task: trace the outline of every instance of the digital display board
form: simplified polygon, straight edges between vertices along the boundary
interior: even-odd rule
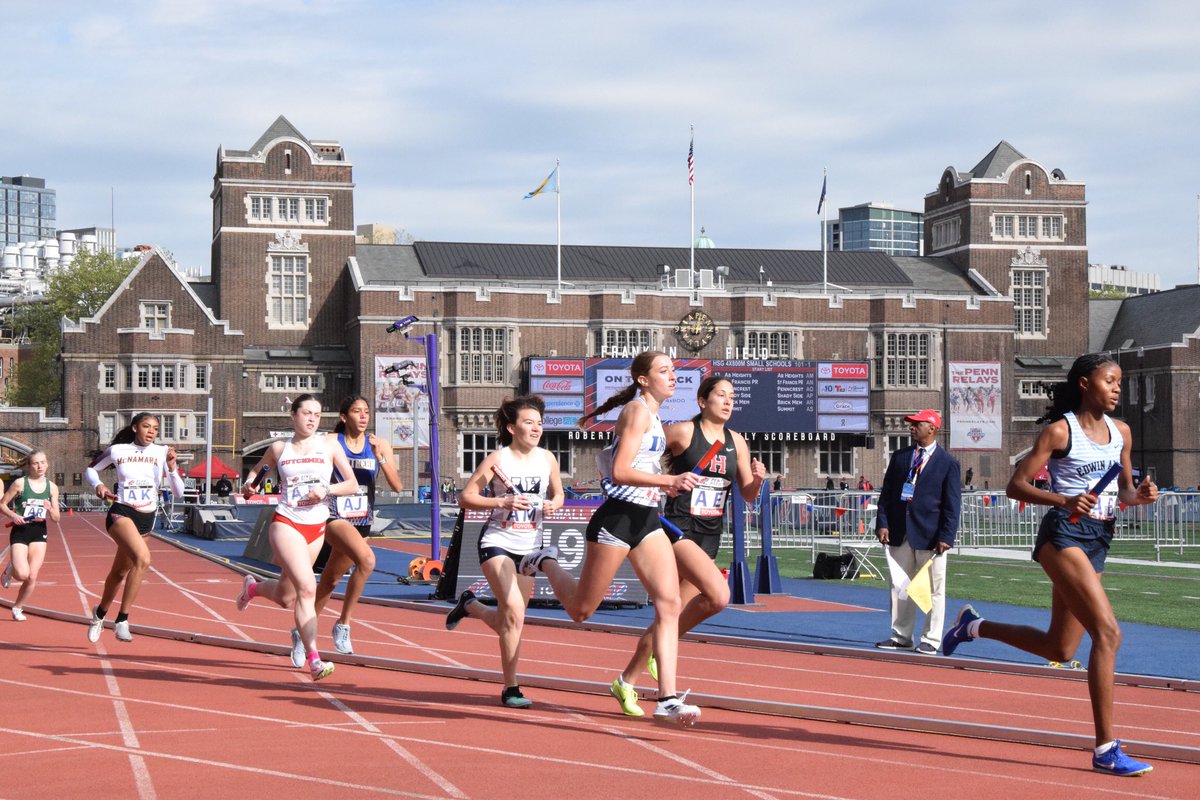
[[[741,360],[675,359],[676,391],[658,412],[664,424],[689,420],[699,412],[695,394],[701,381],[710,374],[726,376],[733,384],[736,392],[735,409],[729,426],[742,433],[798,433],[863,434],[869,432],[869,366],[867,362],[779,360]],[[630,384],[630,358],[595,358],[591,359],[531,359],[526,390],[543,395],[548,405],[543,426],[548,430],[577,430],[578,419]],[[587,431],[611,431],[620,409],[614,409],[599,418],[587,421]]]

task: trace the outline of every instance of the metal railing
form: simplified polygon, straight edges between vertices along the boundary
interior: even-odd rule
[[[823,546],[835,546],[840,550],[846,544],[874,540],[877,493],[815,490],[810,492],[783,492],[769,497],[772,507],[772,543],[775,548],[807,548],[815,552]],[[983,548],[1032,549],[1045,507],[1019,503],[1006,497],[1001,491],[963,492],[961,517],[956,547],[963,549]],[[1117,540],[1144,542],[1154,546],[1156,559],[1163,560],[1164,553],[1175,552],[1182,555],[1185,548],[1200,547],[1200,492],[1169,492],[1162,492],[1155,504],[1126,508],[1117,519]],[[761,547],[758,506],[760,500],[746,506],[746,547],[755,549]],[[722,546],[732,546],[732,536],[727,533]]]

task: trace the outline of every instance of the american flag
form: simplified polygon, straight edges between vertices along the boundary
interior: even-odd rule
[[[688,177],[689,185],[694,185],[694,132],[689,145],[689,149],[687,158],[688,170]]]

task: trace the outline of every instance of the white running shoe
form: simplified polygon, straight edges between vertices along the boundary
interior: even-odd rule
[[[12,563],[11,559],[6,565],[2,573],[0,573],[0,585],[5,589],[10,588],[11,579]]]
[[[12,617],[14,621],[25,621],[26,617],[24,613],[22,608],[18,606],[12,606],[11,611]]]
[[[325,662],[318,658],[308,663],[314,681],[319,681],[327,677],[334,672],[335,666],[334,662]]]
[[[94,607],[87,634],[88,641],[93,643],[97,642],[100,638],[104,625],[104,621],[96,614],[96,610]]]
[[[244,576],[242,590],[236,600],[236,606],[239,611],[243,611],[252,599],[250,593],[251,589],[257,582],[253,575],[248,574]]]
[[[133,636],[130,630],[129,624],[127,620],[123,620],[115,623],[114,628],[115,636],[118,641],[129,642],[133,640]]]
[[[658,702],[654,714],[655,722],[666,722],[679,724],[686,727],[693,726],[699,719],[701,715],[701,708],[684,702],[688,693],[685,691],[682,697],[675,697]]]
[[[549,559],[558,561],[559,552],[555,546],[551,545],[527,554],[522,558],[519,567],[519,572],[524,575],[529,576],[534,576],[540,569],[544,561]]]
[[[352,643],[350,637],[350,626],[339,622],[334,624],[332,634],[334,646],[338,653],[345,654],[353,654]]]
[[[291,638],[291,646],[290,657],[292,665],[296,668],[302,668],[306,660],[306,650],[297,629],[293,628],[290,632]]]

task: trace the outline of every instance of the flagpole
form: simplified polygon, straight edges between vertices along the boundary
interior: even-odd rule
[[[561,300],[562,278],[561,223],[561,193],[560,188],[561,184],[560,161],[556,158],[555,178],[556,182],[555,193],[556,193],[557,241],[556,251],[557,263],[557,290]]]
[[[822,254],[823,276],[823,294],[828,294],[828,276],[827,253],[827,232],[828,206],[827,202],[822,202],[823,213],[822,226]],[[827,185],[827,168],[823,170],[823,188],[822,199],[826,200],[826,195],[824,190]]]
[[[689,288],[695,288],[695,283],[694,249],[695,245],[694,200],[694,186],[693,171],[694,126],[690,126],[691,136],[691,143],[689,147],[689,186],[690,200],[689,245]]]

